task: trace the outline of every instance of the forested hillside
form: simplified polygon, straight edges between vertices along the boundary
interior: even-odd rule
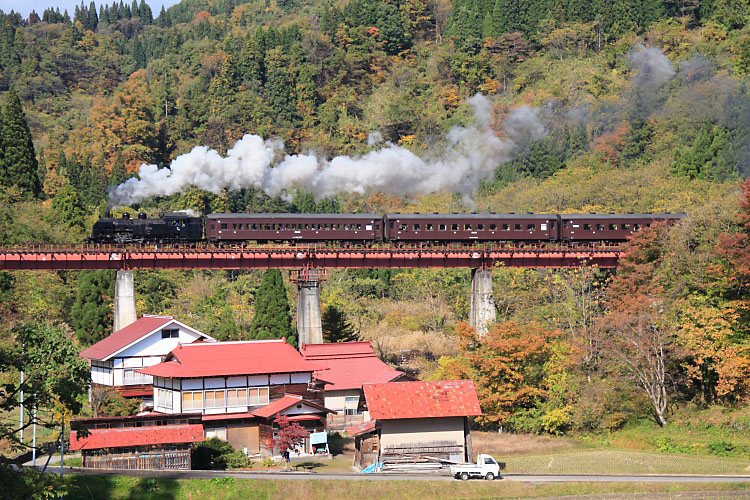
[[[552,434],[615,431],[644,417],[665,426],[680,408],[722,407],[731,428],[747,430],[750,420],[740,412],[750,395],[750,337],[748,309],[750,186],[738,187],[750,170],[750,27],[747,1],[521,0],[314,0],[188,0],[157,14],[142,0],[131,3],[83,4],[70,13],[49,9],[25,19],[11,12],[0,15],[0,88],[2,99],[0,178],[0,244],[81,243],[96,218],[109,208],[156,213],[167,210],[329,212],[333,211],[688,212],[685,223],[646,232],[634,240],[617,274],[586,267],[567,271],[495,269],[498,326],[483,340],[468,329],[469,270],[332,271],[322,296],[330,338],[371,338],[382,358],[422,377],[471,377],[478,381],[484,413],[477,425]],[[137,272],[138,313],[167,313],[219,339],[252,338],[261,273]],[[97,341],[111,329],[112,277],[104,272],[0,274],[0,295],[6,332],[20,321],[48,321],[74,332],[83,345]],[[735,447],[726,453],[748,455],[750,444]]]

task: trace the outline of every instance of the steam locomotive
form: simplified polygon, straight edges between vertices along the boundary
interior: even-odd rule
[[[135,220],[126,214],[121,218],[104,217],[95,223],[89,241],[95,243],[130,244],[157,243],[193,243],[203,241],[219,244],[252,241],[258,242],[301,243],[336,242],[344,244],[370,244],[379,242],[402,243],[551,242],[564,242],[625,241],[635,232],[658,222],[675,223],[686,215],[669,213],[617,214],[516,214],[512,213],[430,214],[300,214],[278,213],[216,213],[197,218],[181,212],[172,212],[153,219],[141,212]]]

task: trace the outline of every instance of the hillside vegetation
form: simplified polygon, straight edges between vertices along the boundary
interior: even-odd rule
[[[0,168],[0,244],[79,244],[105,210],[150,212],[190,209],[203,213],[227,211],[356,212],[688,212],[685,222],[670,228],[656,227],[634,239],[617,273],[584,266],[571,270],[495,269],[494,274],[498,325],[481,340],[468,326],[470,270],[332,270],[321,295],[324,309],[340,331],[330,337],[371,339],[380,357],[420,377],[468,377],[477,380],[484,415],[476,420],[477,427],[543,434],[620,435],[644,425],[688,426],[684,411],[713,416],[697,449],[649,428],[647,446],[665,451],[750,458],[750,445],[730,433],[747,431],[750,370],[749,259],[750,184],[740,184],[750,170],[750,36],[748,3],[719,0],[700,2],[552,0],[352,0],[345,2],[281,0],[187,0],[158,14],[144,2],[83,6],[68,14],[49,9],[25,19],[14,13],[0,14],[0,90],[4,95]],[[111,330],[112,274],[104,272],[0,273],[3,340],[12,349],[15,324],[49,322],[83,346],[96,342]],[[136,272],[138,313],[169,314],[219,339],[253,339],[256,298],[262,278],[261,272]],[[130,183],[139,191],[107,191],[138,175],[166,175],[170,182]],[[230,170],[241,158],[263,152],[256,175]],[[293,310],[295,289],[285,280],[286,292]],[[334,178],[328,165],[342,167]],[[12,369],[3,377],[18,380]]]

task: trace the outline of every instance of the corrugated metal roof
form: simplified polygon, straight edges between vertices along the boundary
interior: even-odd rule
[[[71,431],[70,442],[70,450],[85,450],[166,444],[199,442],[204,440],[204,430],[202,424],[179,424],[175,425],[100,429],[92,429],[87,437],[78,438],[75,431]]]
[[[114,354],[137,341],[161,328],[174,320],[172,316],[156,316],[144,315],[140,319],[112,334],[81,352],[80,356],[86,358],[96,360],[105,360]]]
[[[285,395],[285,396],[253,412],[253,415],[264,418],[270,418],[296,404],[303,404],[319,410],[326,413],[335,413],[335,412],[316,402],[304,399],[302,396],[294,395]]]
[[[273,340],[203,343],[181,345],[169,353],[163,362],[137,371],[144,374],[163,377],[182,378],[283,373],[313,372],[321,367],[317,364],[305,360],[298,351],[283,339]]]
[[[371,419],[399,419],[441,417],[464,416],[474,416],[482,414],[473,380],[449,380],[447,381],[423,381],[377,384],[367,384],[363,387]]]
[[[352,436],[357,436],[371,432],[376,429],[376,420],[370,420],[345,429],[346,432]]]
[[[361,389],[364,383],[383,383],[390,382],[402,376],[410,376],[386,364],[375,355],[371,342],[349,342],[303,345],[301,352],[305,359],[312,360],[326,369],[316,372],[316,377],[328,382],[324,390]]]

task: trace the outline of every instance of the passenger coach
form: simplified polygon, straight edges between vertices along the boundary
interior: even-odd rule
[[[277,241],[313,242],[332,241],[374,242],[382,240],[382,217],[377,214],[299,214],[277,213],[215,213],[206,215],[206,239],[213,242],[230,241],[256,241],[260,242]]]
[[[391,213],[384,216],[386,228],[385,238],[389,241],[405,241],[409,242],[424,241],[464,241],[468,242],[483,241],[555,241],[558,236],[558,216],[554,214],[432,214],[409,214]]]

